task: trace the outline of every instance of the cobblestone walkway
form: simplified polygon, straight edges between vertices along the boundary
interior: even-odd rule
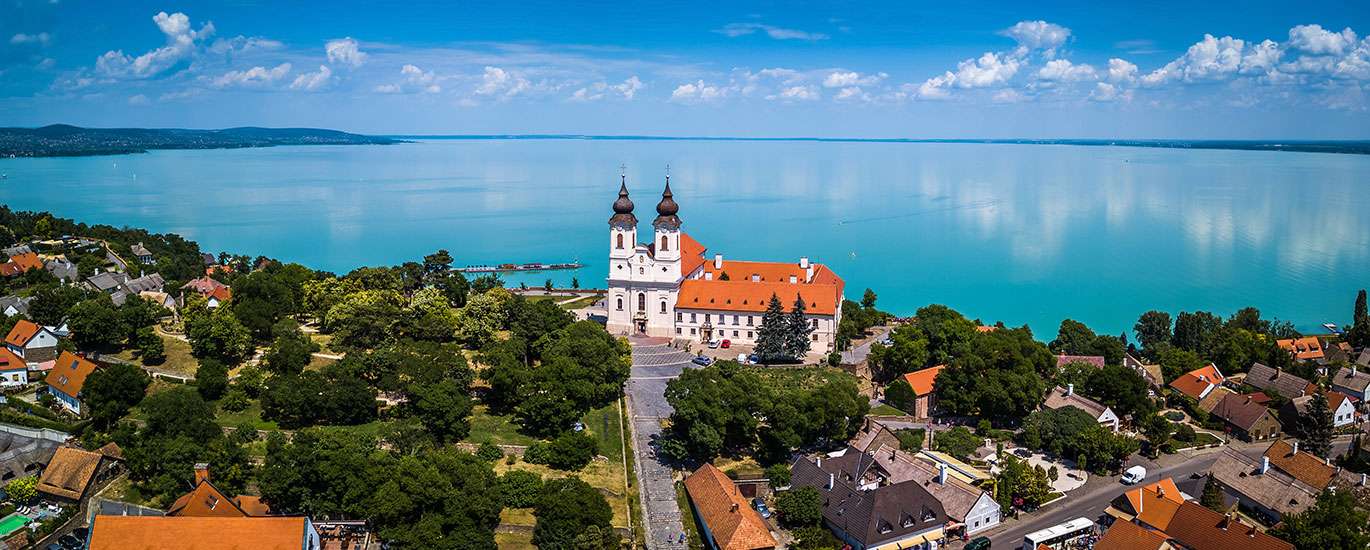
[[[688,545],[681,541],[683,532],[682,512],[677,502],[671,468],[657,461],[654,441],[661,433],[660,422],[669,417],[672,411],[663,396],[667,383],[691,365],[692,355],[658,343],[642,341],[634,342],[632,374],[625,388],[633,432],[636,471],[644,518],[647,545],[648,549],[686,549]]]

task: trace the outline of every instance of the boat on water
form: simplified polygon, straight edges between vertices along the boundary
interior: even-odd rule
[[[1333,323],[1323,323],[1322,327],[1335,334],[1341,334],[1343,333],[1342,329]]]
[[[464,273],[485,273],[508,272],[535,271],[564,270],[583,268],[583,264],[576,262],[569,263],[547,263],[507,264],[472,266],[454,268],[453,271]]]

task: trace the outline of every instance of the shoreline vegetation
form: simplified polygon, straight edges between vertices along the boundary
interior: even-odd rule
[[[85,128],[61,124],[57,124],[36,128],[0,127],[0,158],[97,156],[145,153],[151,150],[184,149],[226,149],[268,147],[286,145],[386,145],[404,142],[395,138],[360,135],[333,130],[305,128],[275,128],[243,127],[213,130],[185,129]]]
[[[1041,145],[1290,152],[1370,155],[1370,140],[1230,140],[1182,139],[1103,139],[1093,138],[1049,139],[1014,138],[881,138],[786,136],[764,137],[615,135],[552,134],[419,134],[365,135],[325,129],[240,127],[214,130],[190,129],[86,128],[63,124],[56,124],[36,128],[0,127],[0,158],[97,156],[145,153],[154,150],[200,149],[227,149],[289,145],[388,145],[420,140],[564,140],[645,141],[785,142],[941,144]]]

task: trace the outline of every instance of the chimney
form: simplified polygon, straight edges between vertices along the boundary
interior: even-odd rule
[[[1067,396],[1073,395],[1073,383],[1071,383],[1067,385],[1067,386],[1065,394]]]
[[[1261,474],[1267,473],[1270,467],[1270,462],[1268,456],[1263,456],[1261,466],[1259,472]]]
[[[730,512],[735,513],[737,512],[738,508],[739,508],[737,503],[733,501],[730,508]]]
[[[705,280],[713,280],[713,273],[711,272],[705,272],[704,274]]]
[[[790,275],[788,279],[790,284],[796,284],[797,282],[797,277],[793,275]]]
[[[825,489],[831,490],[834,486],[835,480],[835,474],[829,472],[829,479]]]
[[[944,485],[946,484],[947,468],[945,464],[939,463],[937,483]]]
[[[721,270],[723,266],[723,256],[720,252],[719,254],[715,254],[714,259],[714,268]]]
[[[816,459],[816,466],[820,467],[821,469],[822,462],[822,458],[823,457],[819,456]]]
[[[808,270],[810,267],[809,259],[806,257],[801,257],[799,260],[799,268]]]
[[[1367,475],[1368,474],[1362,473],[1360,479],[1359,485],[1363,487],[1367,486]]]
[[[1157,485],[1157,494],[1158,498],[1163,498],[1165,497],[1164,488],[1163,486]]]
[[[752,274],[751,278],[752,282],[760,282],[761,278],[759,274]]]
[[[1295,440],[1292,444],[1292,452],[1291,454],[1295,455],[1298,453],[1299,447],[1299,442]]]
[[[805,282],[807,283],[812,281],[814,272],[814,268],[811,264],[805,269],[806,277]]]
[[[208,469],[210,464],[202,462],[194,464],[194,484],[197,486],[203,482],[208,482],[210,478],[209,470]]]
[[[1229,512],[1224,515],[1223,520],[1219,523],[1219,528],[1226,531],[1233,520],[1232,514],[1233,513]]]

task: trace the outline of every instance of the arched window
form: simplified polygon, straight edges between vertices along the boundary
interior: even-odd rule
[[[622,233],[616,234],[616,249],[624,249],[624,237]]]
[[[623,300],[620,296],[618,299],[617,297],[617,310],[622,312],[623,308]]]
[[[663,300],[660,304],[660,313],[664,314],[667,313],[667,305],[666,301]]]
[[[639,293],[638,298],[638,311],[646,311],[646,297],[645,293]]]
[[[662,236],[661,239],[660,251],[664,251],[668,250],[668,236]]]

